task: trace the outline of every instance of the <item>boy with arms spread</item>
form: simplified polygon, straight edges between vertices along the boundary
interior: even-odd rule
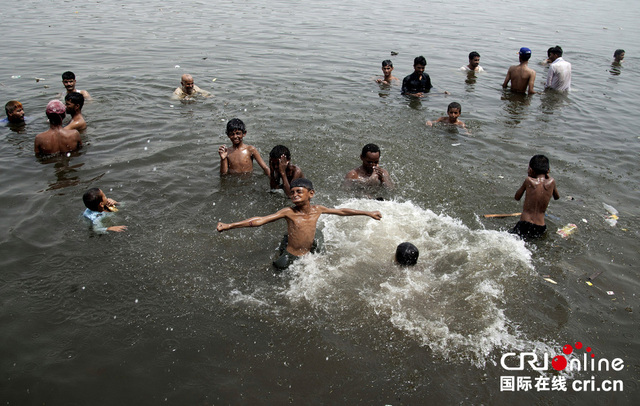
[[[68,125],[64,127],[65,129],[82,131],[86,129],[87,125],[81,112],[84,102],[84,96],[80,93],[75,92],[71,93],[68,93],[65,98],[66,113],[71,115],[71,120]]]
[[[377,186],[394,187],[388,171],[380,167],[379,168],[380,152],[379,147],[375,144],[368,144],[363,147],[360,158],[363,161],[361,166],[352,170],[345,175],[345,185],[349,186],[355,183],[360,183],[369,186]]]
[[[246,135],[246,131],[245,124],[239,118],[234,118],[227,123],[226,133],[233,145],[230,150],[224,145],[220,146],[218,150],[220,157],[220,174],[223,175],[230,173],[249,173],[253,171],[253,160],[255,159],[266,175],[270,177],[270,170],[262,159],[258,151],[254,146],[248,145],[243,143],[243,139]]]
[[[511,81],[511,92],[535,94],[534,87],[536,72],[532,69],[528,67],[528,62],[531,56],[531,49],[524,47],[522,47],[519,52],[519,57],[520,65],[513,65],[509,68],[502,86],[505,89]]]
[[[66,129],[62,127],[62,122],[65,116],[66,108],[64,104],[59,100],[52,100],[47,104],[46,113],[49,121],[50,129],[37,135],[34,142],[34,148],[35,154],[39,156],[70,152],[79,149],[82,145],[81,139],[78,131]]]
[[[81,93],[86,100],[91,100],[91,96],[89,94],[86,90],[76,90],[76,80],[75,75],[72,71],[67,71],[62,74],[62,82],[65,88],[66,88],[67,94],[76,92]]]
[[[528,175],[522,185],[515,194],[515,200],[519,201],[526,191],[525,200],[520,220],[510,232],[518,235],[522,237],[537,238],[542,236],[546,232],[546,227],[544,218],[547,207],[552,196],[555,200],[559,199],[559,194],[557,189],[555,180],[549,176],[549,161],[547,157],[543,155],[534,155],[529,162]]]
[[[269,159],[270,171],[270,189],[282,189],[287,197],[290,195],[290,184],[293,180],[304,177],[302,170],[298,166],[290,164],[291,158],[290,152],[286,146],[278,145],[271,150]]]
[[[254,217],[239,222],[228,224],[219,222],[216,229],[220,232],[236,228],[257,227],[284,218],[287,222],[287,234],[281,245],[280,257],[273,264],[280,269],[284,269],[299,257],[313,251],[314,247],[317,221],[321,214],[331,214],[345,216],[365,215],[377,220],[382,219],[379,211],[366,211],[344,208],[329,208],[317,205],[311,205],[311,199],[315,193],[312,182],[304,178],[292,180],[290,198],[294,206],[283,209],[273,214],[262,217]]]
[[[127,226],[120,226],[102,227],[102,221],[109,212],[114,212],[119,211],[114,207],[120,203],[107,197],[99,188],[90,188],[83,196],[83,201],[86,207],[83,216],[91,221],[94,231],[101,233],[106,233],[107,231],[122,232],[126,230]]]
[[[439,118],[434,122],[428,121],[425,123],[429,126],[432,126],[437,123],[444,123],[458,126],[466,129],[465,123],[461,121],[457,118],[461,115],[461,106],[458,102],[453,102],[448,105],[447,112],[448,116],[443,116]]]

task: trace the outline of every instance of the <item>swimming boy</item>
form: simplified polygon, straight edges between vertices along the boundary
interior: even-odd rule
[[[406,266],[412,266],[416,264],[419,256],[419,251],[417,247],[413,244],[409,242],[403,242],[397,246],[395,257],[396,262],[401,265]]]
[[[383,78],[376,78],[376,82],[379,84],[388,85],[399,82],[398,78],[392,75],[393,68],[393,64],[391,60],[382,60],[382,66]]]
[[[128,226],[120,226],[102,227],[102,221],[108,213],[118,211],[115,207],[119,203],[113,199],[107,198],[105,194],[98,188],[90,188],[83,196],[83,201],[86,207],[83,216],[91,221],[95,232],[106,233],[106,231],[122,232],[126,230]]]
[[[523,46],[519,51],[519,57],[520,65],[513,65],[509,68],[502,86],[505,89],[511,81],[511,92],[535,94],[534,87],[536,72],[528,66],[528,62],[531,56],[531,50]]]
[[[379,186],[392,187],[393,185],[388,171],[379,166],[380,154],[380,148],[375,144],[368,144],[363,147],[360,157],[363,165],[348,172],[345,177],[345,185],[349,186],[355,183],[363,184],[367,186]]]
[[[413,69],[414,67],[414,72],[403,79],[402,86],[402,94],[405,95],[417,97],[422,97],[432,89],[433,87],[431,83],[429,75],[425,71],[427,63],[424,56],[419,56],[414,59]],[[450,94],[446,90],[444,94]]]
[[[253,171],[253,159],[257,162],[267,176],[271,175],[268,167],[262,159],[258,151],[255,147],[243,143],[243,139],[246,135],[246,131],[245,124],[239,118],[234,118],[227,123],[226,133],[233,145],[230,150],[224,145],[220,146],[218,150],[220,157],[220,174],[224,175],[228,173],[248,173]]]
[[[15,100],[11,100],[5,104],[5,111],[7,118],[2,122],[14,125],[19,124],[23,124],[25,123],[23,106],[20,102]]]
[[[546,232],[546,227],[544,218],[547,207],[552,196],[555,200],[559,199],[559,194],[557,189],[555,180],[549,176],[549,161],[547,157],[543,155],[535,155],[530,159],[528,170],[528,175],[522,185],[517,191],[515,195],[515,200],[519,201],[525,192],[526,194],[523,209],[520,220],[510,232],[518,235],[522,237],[537,238],[542,236]]]
[[[76,90],[76,80],[74,72],[67,71],[62,74],[62,82],[65,88],[66,88],[67,94],[75,92],[81,93],[84,97],[85,101],[87,100],[91,100],[91,96],[89,94],[86,90]]]
[[[66,108],[64,104],[58,100],[52,100],[47,104],[46,113],[49,121],[50,129],[37,135],[34,142],[34,148],[35,154],[39,156],[46,155],[69,152],[79,149],[82,145],[81,139],[78,131],[62,128],[62,122],[65,116]]]
[[[271,189],[282,189],[287,197],[290,195],[290,184],[294,179],[303,178],[304,176],[302,171],[298,166],[291,164],[291,154],[287,147],[281,145],[277,145],[271,150],[269,158],[270,174],[270,185]]]
[[[448,105],[447,112],[448,116],[443,116],[437,119],[435,122],[429,121],[428,120],[425,125],[432,126],[437,123],[444,123],[458,126],[462,128],[466,128],[465,123],[458,119],[461,113],[461,106],[458,102],[453,102]]]
[[[460,70],[470,72],[482,72],[485,70],[479,65],[480,59],[480,55],[477,51],[472,51],[468,56],[469,64],[461,67]]]
[[[181,78],[181,87],[176,88],[172,96],[173,99],[181,99],[190,98],[199,95],[206,98],[211,97],[211,93],[203,90],[194,84],[194,80],[191,74],[184,74]]]
[[[329,208],[318,205],[312,205],[310,201],[315,193],[312,182],[304,178],[299,178],[292,181],[290,198],[295,206],[285,208],[273,214],[262,217],[254,217],[239,222],[228,224],[218,222],[217,231],[221,232],[235,228],[256,227],[284,218],[287,222],[287,234],[282,242],[280,257],[273,263],[277,268],[284,269],[300,256],[307,254],[313,250],[317,221],[321,214],[331,214],[345,216],[365,215],[377,220],[381,220],[381,213],[377,211],[364,211],[346,208]]]
[[[613,55],[614,61],[611,63],[615,65],[620,65],[622,62],[625,56],[625,51],[622,49],[618,49],[616,50],[615,50]]]
[[[64,127],[65,129],[82,131],[86,129],[87,125],[85,120],[81,112],[84,102],[84,96],[80,93],[75,92],[71,93],[68,93],[65,98],[66,113],[71,115],[71,121]]]

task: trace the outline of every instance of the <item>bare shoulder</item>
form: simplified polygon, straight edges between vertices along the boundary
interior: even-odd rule
[[[345,175],[345,179],[359,179],[358,167],[350,171]]]

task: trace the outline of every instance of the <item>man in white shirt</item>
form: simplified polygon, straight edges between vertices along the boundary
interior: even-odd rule
[[[469,54],[469,64],[461,67],[460,70],[470,72],[482,72],[485,70],[479,65],[480,61],[480,54],[474,51]]]
[[[566,91],[570,90],[571,84],[571,64],[562,58],[563,52],[562,48],[556,45],[556,46],[550,49],[549,58],[551,60],[551,64],[549,67],[547,79],[545,87],[561,91]]]

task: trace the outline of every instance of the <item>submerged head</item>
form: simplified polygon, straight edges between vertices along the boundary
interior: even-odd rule
[[[544,175],[548,174],[550,169],[549,160],[546,156],[538,154],[532,157],[529,163],[529,167],[535,176]]]
[[[98,188],[91,188],[84,193],[83,197],[83,201],[86,207],[90,210],[99,212],[103,212],[107,204],[107,198],[105,194]]]
[[[12,100],[5,104],[5,110],[7,118],[10,123],[24,123],[24,112],[22,104],[18,101]]]
[[[419,256],[419,251],[416,246],[409,242],[403,242],[397,246],[395,257],[396,261],[401,265],[406,266],[412,266],[416,264]]]

